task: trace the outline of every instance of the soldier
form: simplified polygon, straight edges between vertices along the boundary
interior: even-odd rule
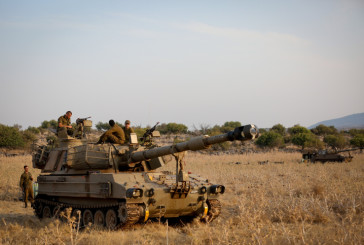
[[[133,127],[132,129],[130,126],[130,120],[126,120],[125,122],[125,126],[123,128],[125,135],[125,141],[128,143],[130,143],[130,134],[133,133],[134,133]]]
[[[67,135],[73,136],[73,129],[71,124],[71,120],[72,113],[71,111],[67,111],[66,114],[58,118],[58,120],[57,135],[60,131],[64,131],[67,132]]]
[[[107,142],[112,143],[123,144],[125,141],[125,136],[124,132],[122,128],[116,124],[115,124],[114,120],[110,120],[108,124],[112,127],[108,130],[102,135],[97,143],[98,144],[104,143]]]
[[[22,189],[23,195],[23,199],[25,203],[25,207],[26,209],[28,205],[27,204],[28,198],[30,199],[31,205],[33,205],[34,199],[33,189],[32,184],[33,178],[31,174],[27,165],[25,165],[24,168],[24,173],[21,175],[20,180],[20,186]]]

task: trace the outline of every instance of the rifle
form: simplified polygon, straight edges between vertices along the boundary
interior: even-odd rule
[[[157,126],[160,122],[157,122],[153,127],[147,130],[146,131],[141,139],[143,141],[145,141],[146,138],[152,135],[152,134],[155,130]]]

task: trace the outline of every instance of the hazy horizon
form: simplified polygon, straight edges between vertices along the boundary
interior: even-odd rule
[[[46,1],[0,1],[0,113],[0,123],[6,125],[39,126],[42,121],[56,119],[70,109],[73,113],[72,122],[78,117],[92,116],[94,124],[112,119],[123,123],[127,118],[135,125],[145,126],[154,124],[158,121],[182,123],[189,127],[193,126],[222,124],[227,121],[238,121],[244,124],[254,123],[262,128],[268,128],[278,123],[288,127],[298,124],[308,127],[318,122],[364,112],[364,47],[364,1],[327,1],[185,1],[181,2],[159,1],[73,1],[52,2]]]

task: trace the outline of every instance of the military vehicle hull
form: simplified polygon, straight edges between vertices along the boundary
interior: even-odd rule
[[[226,191],[223,185],[210,183],[207,179],[195,174],[184,172],[184,152],[190,150],[206,150],[210,145],[232,140],[248,140],[257,137],[258,131],[254,125],[246,125],[228,133],[211,137],[205,136],[194,138],[188,141],[161,147],[151,144],[138,145],[95,144],[79,139],[65,138],[55,147],[40,146],[33,156],[33,166],[42,169],[42,174],[37,178],[38,192],[33,207],[37,216],[41,218],[57,216],[65,209],[72,208],[72,215],[81,217],[81,224],[86,225],[90,223],[113,229],[120,227],[127,227],[139,222],[144,222],[152,218],[169,218],[188,217],[195,218],[209,223],[219,216],[221,209],[221,205],[218,199]],[[155,171],[174,157],[176,163],[176,173],[166,171]]]
[[[189,174],[191,181],[185,186],[177,186],[175,176],[161,173],[104,173],[92,172],[86,175],[65,176],[59,175],[38,176],[38,194],[36,198],[35,209],[38,217],[50,217],[55,215],[63,209],[70,207],[81,211],[82,221],[87,224],[87,220],[93,224],[95,221],[95,215],[100,216],[100,211],[104,217],[97,225],[104,225],[109,228],[114,228],[119,225],[128,225],[133,224],[139,221],[144,222],[151,218],[163,218],[182,217],[187,216],[192,217],[196,217],[209,222],[219,215],[220,211],[220,205],[217,199],[224,191],[224,187],[211,184],[205,179],[197,175]],[[130,207],[135,208],[132,221],[127,221],[127,217],[123,217],[123,209]],[[110,217],[105,215],[108,213],[114,211],[115,215]],[[117,222],[112,222],[116,214]],[[91,212],[93,219],[87,216]]]
[[[314,150],[307,150],[303,151],[302,156],[303,161],[308,162],[313,162],[311,163],[319,162],[323,163],[328,162],[351,162],[353,158],[354,157],[350,155],[351,150],[352,151],[360,150],[362,148],[354,148],[350,149],[342,150],[331,152],[327,150],[318,150],[320,151]],[[347,152],[350,154],[345,156],[346,155],[339,154],[343,152]]]

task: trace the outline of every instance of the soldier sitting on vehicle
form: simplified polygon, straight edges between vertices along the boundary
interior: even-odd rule
[[[67,135],[73,136],[74,131],[71,124],[71,119],[72,113],[71,111],[67,111],[66,114],[58,118],[57,135],[60,136],[60,132],[62,134],[67,133]]]
[[[106,142],[111,143],[124,144],[125,140],[125,135],[123,130],[119,125],[115,124],[114,120],[110,120],[108,124],[112,127],[108,130],[102,135],[97,143],[98,144],[104,143]]]
[[[125,135],[125,139],[127,143],[130,143],[130,134],[133,133],[134,133],[133,127],[132,129],[130,126],[130,120],[126,120],[125,122],[125,126],[123,128]]]

